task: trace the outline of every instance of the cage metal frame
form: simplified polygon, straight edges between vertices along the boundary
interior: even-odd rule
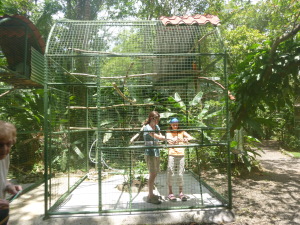
[[[76,46],[80,41],[91,47],[93,41],[83,35],[89,31],[89,26],[124,27],[158,27],[163,30],[166,29],[159,21],[79,21],[63,20],[55,24],[52,28],[48,39],[44,58],[45,76],[44,81],[45,99],[45,202],[45,215],[47,216],[64,214],[97,213],[128,211],[170,210],[179,208],[170,206],[159,208],[151,208],[139,209],[131,208],[127,209],[109,210],[102,209],[102,185],[101,181],[102,167],[98,167],[98,209],[97,211],[78,211],[60,212],[56,210],[66,199],[87,177],[88,172],[75,181],[71,181],[70,172],[67,167],[68,180],[68,184],[65,192],[59,195],[59,197],[51,199],[54,185],[51,182],[53,172],[53,161],[54,143],[61,149],[60,143],[55,139],[62,141],[65,137],[66,143],[64,147],[70,151],[71,147],[70,139],[76,133],[81,133],[86,136],[86,141],[85,146],[88,150],[91,146],[91,142],[88,142],[92,132],[96,131],[98,137],[103,138],[107,131],[103,131],[103,127],[100,122],[103,118],[103,99],[101,100],[99,96],[103,96],[103,92],[107,87],[102,81],[108,78],[102,75],[102,67],[94,67],[98,74],[79,73],[67,71],[66,66],[73,70],[80,61],[84,64],[91,65],[96,62],[101,62],[102,58],[150,57],[160,57],[167,62],[172,63],[181,57],[210,57],[218,59],[220,69],[223,73],[223,86],[214,80],[210,80],[214,85],[223,87],[223,92],[222,96],[225,107],[225,127],[191,127],[198,130],[203,137],[198,141],[197,146],[203,147],[210,146],[224,147],[226,150],[227,191],[227,197],[225,198],[204,181],[200,178],[199,182],[204,184],[212,193],[222,199],[222,203],[220,206],[231,208],[232,204],[230,165],[230,151],[228,123],[229,119],[228,110],[228,84],[226,67],[226,51],[222,43],[220,32],[218,27],[214,26],[210,27],[210,32],[208,32],[202,37],[207,37],[213,32],[218,38],[219,43],[213,43],[222,47],[218,47],[223,51],[217,52],[179,52],[160,52],[154,49],[153,52],[123,52],[115,53],[108,49],[103,52],[96,49],[81,49]],[[68,92],[74,89],[80,89],[80,93],[86,93],[82,108],[86,112],[84,126],[82,127],[71,127],[70,122],[71,116],[70,109],[76,109],[76,106],[71,106],[69,98],[73,95]],[[225,130],[224,141],[215,143],[204,142],[203,133],[209,130]],[[79,29],[75,26],[86,28],[77,35],[82,36],[82,40],[76,42],[76,38],[67,40],[60,40],[56,30],[59,26],[62,32],[76,33]],[[65,115],[61,124],[59,119],[56,123],[52,117],[57,116],[49,112],[56,107],[61,103],[67,110],[62,114]],[[97,147],[98,155],[98,163],[103,160],[101,152],[105,150],[128,149],[128,146],[105,146],[100,143]],[[89,112],[95,110],[97,126],[89,126]],[[110,88],[115,90],[120,95],[124,94],[124,86],[113,83]],[[98,96],[95,102],[96,106],[90,106],[89,99],[90,98],[89,91]],[[181,29],[179,25],[172,28],[178,36],[183,35],[187,31],[176,33]],[[138,131],[136,128],[132,129],[123,127],[123,131],[133,134]],[[52,96],[58,95],[60,92],[63,96],[53,101],[51,100]],[[155,36],[143,38],[148,38],[159,45],[159,41],[155,40]],[[163,90],[167,85],[158,86],[158,90]],[[124,101],[130,101],[129,97],[123,95]],[[105,37],[99,28],[100,39]],[[59,61],[65,58],[72,59],[67,62]],[[197,208],[205,208],[213,206],[206,206],[202,204]],[[125,70],[123,77],[125,80],[128,75]],[[88,171],[88,160],[85,156],[86,166]],[[64,47],[59,44],[64,41],[66,42]],[[199,164],[198,152],[196,150],[198,166]],[[211,25],[199,25],[199,27],[206,27]],[[132,101],[125,105],[135,104]],[[146,147],[138,146],[139,150]],[[168,50],[167,43],[164,51]],[[161,70],[166,71],[164,67],[163,65]],[[180,208],[191,208],[188,206]],[[68,77],[65,82],[64,77]],[[162,38],[157,35],[156,38]],[[116,42],[111,44],[115,46]],[[110,43],[108,39],[106,43]]]

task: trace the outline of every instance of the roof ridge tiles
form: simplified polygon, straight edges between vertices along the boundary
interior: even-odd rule
[[[198,14],[197,14],[193,16],[192,15],[174,16],[169,17],[163,16],[160,17],[161,22],[166,26],[167,25],[183,25],[181,24],[190,25],[203,25],[207,23],[210,23],[217,26],[220,24],[220,19],[216,16],[209,14],[202,15]]]

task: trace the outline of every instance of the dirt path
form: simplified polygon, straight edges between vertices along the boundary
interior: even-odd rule
[[[271,142],[265,142],[262,148],[264,151],[260,157],[260,161],[264,171],[242,178],[233,178],[233,204],[236,221],[230,224],[239,225],[287,225],[300,224],[300,159],[296,159],[284,154]]]

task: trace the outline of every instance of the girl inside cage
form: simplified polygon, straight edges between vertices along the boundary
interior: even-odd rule
[[[147,198],[147,202],[150,203],[155,204],[159,204],[161,203],[160,198],[160,196],[154,194],[154,182],[158,172],[159,172],[160,166],[160,150],[159,148],[155,148],[155,146],[158,146],[158,141],[161,140],[165,140],[166,138],[165,136],[160,133],[160,129],[158,125],[160,119],[160,115],[157,111],[153,111],[149,113],[148,117],[144,123],[143,132],[144,141],[146,146],[151,146],[151,148],[146,148],[145,151],[145,159],[149,172],[148,186],[149,192]]]
[[[179,188],[179,197],[182,201],[186,201],[187,199],[183,192],[183,178],[185,163],[185,159],[184,154],[185,148],[179,147],[173,147],[175,148],[170,147],[168,150],[168,160],[167,175],[168,195],[168,199],[171,201],[176,201],[177,199],[173,193],[172,187],[175,174],[177,175],[177,184]],[[169,145],[180,145],[185,144],[189,141],[195,139],[185,131],[179,130],[179,121],[176,117],[170,120],[170,131],[166,131],[166,135]]]

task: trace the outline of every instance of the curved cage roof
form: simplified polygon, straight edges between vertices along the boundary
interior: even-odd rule
[[[181,20],[170,20],[163,17],[161,21],[81,21],[63,20],[58,22],[53,28],[47,43],[46,54],[65,56],[77,54],[84,54],[88,56],[95,55],[118,55],[157,54],[170,54],[174,53],[189,54],[197,52],[204,53],[223,53],[224,50],[217,27],[210,22],[205,24],[190,22],[193,25],[188,25]],[[177,25],[163,25],[162,20],[166,24],[171,24],[177,21]]]
[[[137,83],[147,85],[150,81],[153,85],[165,87],[169,85],[177,85],[183,82],[193,82],[192,78],[202,75],[214,78],[223,76],[225,50],[221,38],[218,27],[219,21],[214,17],[208,17],[204,20],[198,16],[191,17],[163,17],[157,21],[85,21],[63,20],[59,21],[53,26],[48,39],[45,55],[48,60],[47,80],[51,82],[74,83],[97,83],[96,78],[100,77],[108,81],[106,84],[119,83],[125,77],[129,77]]]

